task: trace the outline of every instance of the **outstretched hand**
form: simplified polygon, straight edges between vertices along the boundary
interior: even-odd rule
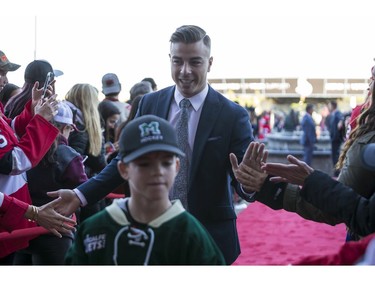
[[[230,156],[230,161],[232,166],[232,170],[237,180],[243,187],[245,191],[249,193],[254,192],[259,192],[264,182],[268,175],[261,169],[262,164],[267,160],[268,155],[268,151],[265,150],[265,145],[257,142],[251,142],[248,147],[243,158],[242,162],[238,165],[238,160],[235,154],[231,153]]]
[[[72,231],[75,231],[75,227],[76,223],[74,220],[64,216],[55,211],[55,208],[59,203],[62,199],[58,198],[38,208],[38,218],[37,223],[41,226],[52,232],[55,235],[61,238],[63,236],[60,234],[68,234]]]
[[[291,164],[273,163],[264,163],[262,166],[262,170],[266,172],[271,175],[270,181],[275,182],[285,182],[293,184],[302,185],[309,174],[310,174],[315,170],[304,162],[299,160],[295,157],[291,155],[287,155],[287,159]]]
[[[60,190],[50,192],[46,192],[49,197],[55,197],[53,198],[61,197],[61,200],[60,200],[55,204],[54,209],[59,213],[66,216],[70,216],[72,214],[76,211],[77,211],[80,206],[80,200],[74,191],[73,191],[69,189],[58,189]]]

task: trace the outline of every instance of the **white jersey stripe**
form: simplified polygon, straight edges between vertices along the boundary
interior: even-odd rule
[[[26,172],[23,173],[18,175],[13,176],[1,177],[0,178],[0,191],[4,193],[4,194],[11,195],[16,192],[20,189],[27,183]]]
[[[15,175],[20,174],[32,168],[32,165],[30,161],[26,155],[21,148],[17,147],[14,147],[12,153],[12,161],[13,163],[12,170],[10,173],[10,175]]]

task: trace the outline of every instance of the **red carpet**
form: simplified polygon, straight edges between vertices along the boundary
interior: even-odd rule
[[[344,224],[333,226],[306,220],[296,214],[280,210],[276,211],[260,203],[257,202],[249,204],[247,208],[239,214],[237,223],[241,246],[241,254],[233,265],[289,265],[306,256],[335,253],[345,241],[346,232]]]

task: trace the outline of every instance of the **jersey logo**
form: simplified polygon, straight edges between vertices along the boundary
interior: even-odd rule
[[[100,235],[96,235],[92,236],[86,235],[85,240],[84,238],[85,252],[86,254],[97,250],[103,249],[105,248],[106,240],[106,234],[98,234]]]

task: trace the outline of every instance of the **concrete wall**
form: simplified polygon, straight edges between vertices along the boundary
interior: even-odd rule
[[[316,151],[314,154],[311,166],[315,169],[320,170],[330,175],[333,175],[333,167],[331,157],[331,153],[326,153],[328,152],[323,153]],[[269,152],[267,162],[285,163],[289,163],[286,158],[288,154],[290,154],[296,157],[301,160],[302,160],[303,156],[303,152],[301,151],[282,151],[268,150]]]
[[[267,162],[288,163],[286,156],[290,154],[302,160],[303,156],[303,151],[302,146],[299,142],[302,132],[298,131],[293,132],[287,132],[275,133],[269,134],[264,142],[269,153]],[[320,170],[330,175],[333,175],[333,167],[331,157],[331,147],[329,135],[325,134],[319,137],[316,146],[316,150],[314,151],[313,158],[311,166],[315,169]]]

